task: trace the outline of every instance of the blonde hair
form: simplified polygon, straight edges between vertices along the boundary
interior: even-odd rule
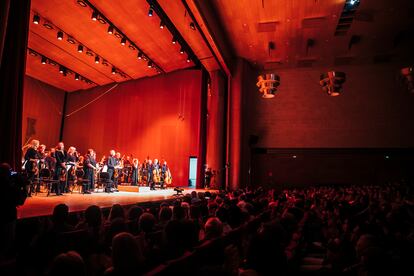
[[[31,142],[31,146],[36,147],[38,147],[40,143],[39,140],[33,139]]]

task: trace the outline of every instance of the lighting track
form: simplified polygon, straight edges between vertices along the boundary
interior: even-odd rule
[[[115,31],[120,35],[121,41],[128,41],[133,48],[137,49],[139,53],[142,53],[146,60],[153,65],[152,68],[154,68],[158,71],[164,73],[165,73],[161,66],[160,66],[156,63],[140,48],[130,39],[112,22],[100,11],[93,5],[87,0],[79,0],[77,1],[80,6],[84,7],[88,6],[89,8],[93,10],[93,15],[96,14],[97,18],[98,21],[103,24],[108,24],[113,27],[114,31],[115,33]],[[87,5],[85,6],[79,3],[83,3]]]

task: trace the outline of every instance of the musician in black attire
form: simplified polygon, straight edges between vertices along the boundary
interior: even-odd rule
[[[45,162],[46,168],[50,170],[52,174],[56,165],[55,152],[55,148],[51,148],[49,152],[45,158]]]
[[[39,141],[37,140],[32,140],[30,146],[27,150],[24,157],[25,161],[25,169],[27,176],[28,179],[30,183],[30,187],[29,189],[28,196],[30,197],[34,189],[34,183],[36,175],[36,171],[38,174],[37,162],[39,159],[38,152],[37,150],[39,146]]]
[[[138,183],[139,164],[139,160],[135,158],[133,159],[132,168],[132,173],[131,184],[134,186],[136,186]]]
[[[113,180],[113,183],[115,183],[115,179],[113,179],[114,174],[115,170],[115,168],[118,164],[117,158],[115,156],[115,151],[113,150],[111,150],[108,159],[107,163],[108,169],[107,171],[109,175],[109,180]],[[112,188],[110,183],[107,184],[107,189],[111,189]]]
[[[62,195],[62,191],[63,191],[65,187],[64,188],[65,183],[60,181],[60,179],[62,175],[62,173],[67,173],[65,172],[66,168],[66,163],[67,155],[65,151],[64,150],[64,144],[63,142],[59,142],[55,152],[56,164],[55,166],[54,179],[59,181],[58,183],[54,183],[54,187],[52,187],[52,191],[53,191],[58,195]]]
[[[73,172],[76,172],[76,164],[78,160],[76,153],[76,148],[72,146],[68,148],[67,155],[66,163],[68,168],[70,167],[70,168],[66,173],[65,191],[68,192],[69,192],[70,189],[69,184],[70,182],[68,181],[73,181],[75,180],[75,176]]]
[[[86,156],[85,155],[83,170],[84,168],[84,178],[88,180],[88,183],[84,184],[83,187],[83,193],[88,194],[89,194],[94,190],[95,184],[95,170],[97,169],[96,165],[95,153],[92,149],[88,149]]]
[[[161,189],[162,189],[166,188],[164,186],[165,180],[167,176],[167,174],[169,171],[169,169],[166,161],[164,161],[161,167],[161,179],[160,186],[161,184]]]
[[[147,182],[150,187],[150,190],[155,190],[155,185],[153,181],[153,167],[152,160],[148,160],[147,165]]]

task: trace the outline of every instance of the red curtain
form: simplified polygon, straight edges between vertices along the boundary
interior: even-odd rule
[[[103,155],[108,155],[109,150],[114,149],[124,155],[132,154],[141,161],[147,157],[167,160],[173,175],[173,184],[177,186],[188,186],[189,156],[199,156],[200,113],[202,72],[198,70],[184,70],[168,74],[119,84],[105,95],[99,97],[115,85],[113,84],[84,91],[75,92],[68,95],[63,139],[67,147],[73,145],[83,154],[89,147],[97,150],[98,160]]]
[[[0,5],[0,21],[1,25],[0,30],[0,55],[1,59],[0,74],[0,132],[1,130],[0,162],[7,162],[16,169],[20,168],[21,164],[21,133],[22,115],[23,93],[26,53],[28,35],[30,11],[30,0],[21,0],[17,1],[9,0],[4,0]]]

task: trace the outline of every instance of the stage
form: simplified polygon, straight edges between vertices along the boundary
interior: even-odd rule
[[[129,205],[136,203],[140,203],[164,200],[174,198],[176,193],[172,188],[161,190],[150,191],[148,187],[140,187],[140,191],[136,193],[137,187],[121,187],[120,185],[121,192],[109,193],[100,192],[89,194],[82,194],[76,193],[70,194],[65,194],[61,196],[56,196],[52,193],[48,198],[45,193],[41,193],[35,196],[27,198],[27,199],[24,205],[18,208],[18,219],[40,216],[46,216],[52,214],[54,206],[63,203],[68,204],[70,213],[84,210],[91,205],[97,205],[101,207],[110,207],[114,204]],[[183,193],[184,194],[191,193],[192,191],[203,192],[208,191],[203,189],[192,189],[186,188]],[[211,192],[216,192],[216,190],[207,190]]]

